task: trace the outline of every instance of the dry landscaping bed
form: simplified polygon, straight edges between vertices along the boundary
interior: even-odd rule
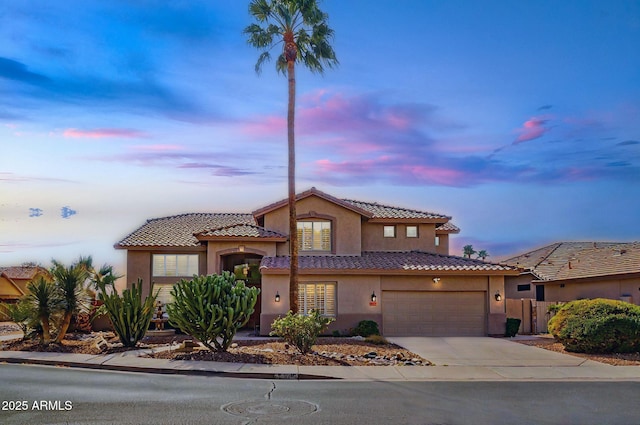
[[[356,366],[395,365],[431,365],[430,362],[403,348],[393,344],[378,345],[351,338],[319,338],[313,348],[313,352],[305,355],[299,353],[295,348],[277,339],[237,340],[227,352],[218,353],[205,350],[197,350],[190,352],[178,351],[179,343],[192,337],[184,335],[148,338],[143,339],[136,349],[152,349],[152,353],[145,356],[149,357],[182,360],[194,360],[265,364],[326,365]],[[31,340],[19,341],[21,340],[6,341],[1,345],[1,350],[26,351],[39,351],[90,354],[94,355],[120,352],[128,350],[122,346],[113,332],[95,332],[90,334],[71,333],[67,335],[61,344],[54,344],[44,347]],[[0,335],[20,330],[9,325],[0,326]],[[101,350],[97,343],[103,341],[107,342]]]
[[[534,346],[552,351],[579,357],[616,366],[640,366],[640,353],[627,353],[605,354],[593,354],[575,353],[566,351],[561,343],[557,342],[551,337],[536,337],[538,338],[529,339],[515,340],[516,342],[527,345]]]

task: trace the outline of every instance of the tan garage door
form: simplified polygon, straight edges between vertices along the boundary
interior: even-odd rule
[[[382,291],[383,333],[387,336],[482,336],[486,335],[485,327],[486,317],[485,301],[486,297],[485,292],[428,292],[406,291]]]

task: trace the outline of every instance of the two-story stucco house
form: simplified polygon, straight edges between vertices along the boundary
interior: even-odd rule
[[[372,203],[337,198],[313,188],[297,195],[299,254],[299,304],[302,312],[314,308],[336,319],[329,329],[345,332],[364,319],[377,320],[383,335],[471,335],[503,334],[505,324],[504,277],[518,274],[516,268],[449,255],[449,235],[460,231],[445,215]],[[164,301],[170,301],[169,289],[179,278],[230,270],[262,290],[251,325],[259,326],[261,334],[268,334],[273,320],[289,310],[288,202],[282,200],[248,214],[236,213],[187,214],[150,220],[114,246],[127,251],[127,277],[130,282],[140,278],[145,282],[154,282]]]

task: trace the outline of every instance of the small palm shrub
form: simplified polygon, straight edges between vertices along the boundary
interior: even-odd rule
[[[33,309],[25,299],[22,299],[14,304],[3,304],[3,306],[9,319],[10,320],[19,326],[23,333],[23,339],[26,339],[31,333],[36,325],[35,321],[37,320],[33,313]]]
[[[63,300],[55,285],[40,275],[35,281],[30,282],[27,286],[29,293],[25,299],[26,303],[30,309],[35,320],[36,325],[33,328],[37,328],[41,345],[49,345],[52,341],[51,336],[60,315],[63,310]]]
[[[254,310],[255,305],[260,290],[254,287],[246,287],[243,281],[236,281],[235,276],[228,272],[224,272],[220,275],[196,276],[191,280],[181,280],[171,291],[174,301],[167,305],[167,311],[171,325],[196,338],[212,351],[227,351],[237,330],[246,324]]]
[[[329,324],[336,319],[321,316],[319,312],[315,310],[311,310],[308,315],[296,314],[290,311],[285,317],[280,317],[272,323],[270,335],[282,337],[287,342],[294,346],[303,354],[310,352],[319,335],[326,330]]]
[[[380,335],[379,328],[377,322],[370,320],[364,320],[359,322],[357,326],[353,329],[352,334],[356,336],[368,337],[372,335]]]
[[[158,294],[153,294],[153,286],[150,294],[142,301],[142,279],[138,279],[137,284],[134,283],[130,289],[125,289],[121,296],[114,287],[112,292],[100,292],[99,299],[103,301],[103,305],[99,308],[106,313],[112,322],[115,332],[125,347],[135,347],[139,341],[143,338],[149,326],[154,313],[154,305]]]
[[[640,351],[640,307],[626,302],[606,299],[594,299],[573,301],[563,305],[549,322],[548,327],[550,332],[558,341],[562,343],[567,351],[589,353],[609,353],[636,352]]]

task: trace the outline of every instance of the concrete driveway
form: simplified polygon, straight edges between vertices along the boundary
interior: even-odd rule
[[[386,339],[415,353],[439,366],[478,366],[485,367],[516,366],[554,367],[563,366],[579,366],[587,361],[583,358],[554,352],[540,348],[524,345],[504,338],[476,337],[390,337]]]

